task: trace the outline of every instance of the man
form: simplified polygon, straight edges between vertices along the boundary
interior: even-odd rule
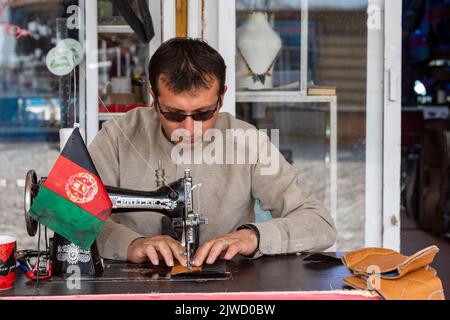
[[[174,38],[162,44],[152,57],[149,64],[150,92],[154,102],[151,109],[141,108],[129,112],[119,119],[105,123],[89,148],[92,158],[104,183],[108,185],[149,191],[155,189],[155,168],[160,160],[166,172],[166,179],[169,183],[183,176],[185,167],[191,169],[194,183],[201,183],[201,188],[194,190],[194,210],[208,218],[208,225],[200,225],[200,245],[194,257],[194,265],[211,264],[221,257],[228,260],[239,254],[247,257],[325,249],[334,244],[336,235],[334,223],[328,212],[301,182],[295,169],[273,147],[271,155],[277,165],[274,171],[268,174],[263,172],[264,166],[261,154],[244,164],[199,163],[185,164],[174,160],[174,150],[183,143],[183,150],[198,150],[198,146],[207,146],[206,135],[208,131],[214,129],[226,136],[226,130],[233,129],[256,131],[254,127],[226,113],[219,113],[226,92],[225,77],[226,66],[220,54],[203,41],[192,39]],[[148,260],[157,265],[161,256],[168,266],[173,266],[175,262],[186,265],[186,259],[183,255],[184,250],[179,241],[161,233],[162,214],[150,212],[118,214],[109,219],[97,240],[101,255],[106,258],[124,260],[140,263]],[[261,223],[254,223],[254,199],[259,199],[262,209],[270,210],[274,219]],[[256,149],[254,145],[249,145],[244,150]],[[261,145],[272,145],[263,139]],[[184,132],[184,138],[180,139],[179,131]]]

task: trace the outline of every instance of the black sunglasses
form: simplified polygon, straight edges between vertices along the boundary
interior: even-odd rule
[[[160,113],[169,121],[176,122],[180,122],[184,121],[187,117],[191,117],[194,121],[205,121],[210,120],[218,109],[220,105],[221,100],[219,95],[219,97],[215,108],[210,110],[199,112],[192,114],[184,114],[180,113],[166,112],[161,110],[161,107],[157,98],[155,98],[155,105],[159,110]]]

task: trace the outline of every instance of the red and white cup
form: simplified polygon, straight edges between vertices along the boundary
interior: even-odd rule
[[[14,284],[15,276],[15,272],[17,256],[17,249],[16,238],[11,236],[4,235],[0,235],[0,290],[4,290],[12,288]]]

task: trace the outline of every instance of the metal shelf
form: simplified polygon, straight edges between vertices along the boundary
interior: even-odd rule
[[[0,99],[11,99],[15,98],[20,99],[32,99],[36,98],[45,99],[56,99],[59,97],[57,96],[56,96],[52,93],[35,93],[35,94],[24,91],[26,90],[21,90],[24,92],[1,92],[0,95]]]
[[[126,114],[125,112],[110,112],[112,113],[104,112],[100,112],[98,115],[98,120],[101,121],[106,121],[111,120],[114,118],[116,118],[122,116]]]
[[[298,91],[236,91],[236,102],[329,102],[337,99],[335,95],[326,96],[310,95],[306,95]]]
[[[129,25],[98,25],[97,29],[98,31],[98,33],[135,33]]]
[[[49,133],[57,133],[59,132],[59,128],[55,127],[0,127],[0,134],[28,134]]]

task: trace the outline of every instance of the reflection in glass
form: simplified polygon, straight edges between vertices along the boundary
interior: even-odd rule
[[[248,89],[255,90],[267,89],[278,90],[294,90],[300,88],[300,54],[301,20],[300,0],[285,5],[277,6],[275,1],[272,5],[263,5],[261,1],[236,1],[237,10],[236,17],[237,36],[236,70],[237,90],[244,90]]]
[[[57,77],[49,71],[46,64],[47,53],[62,39],[69,38],[79,40],[79,32],[73,16],[75,12],[79,12],[79,1],[70,0],[60,1],[55,0],[50,1],[36,0],[32,1],[1,1],[0,6],[0,161],[2,165],[0,169],[0,234],[13,234],[19,239],[18,248],[35,248],[37,240],[27,236],[23,216],[23,191],[25,174],[31,167],[42,175],[47,175],[59,152],[59,128],[72,125],[74,120],[74,102],[80,103],[75,85],[74,72],[67,76]]]
[[[327,101],[327,96],[336,95],[338,112],[337,119],[337,224],[339,237],[336,247],[341,250],[350,250],[364,245],[365,209],[365,161],[367,66],[367,16],[368,0],[341,1],[330,0],[236,0],[236,37],[238,42],[247,23],[255,12],[266,16],[268,24],[281,40],[281,47],[272,70],[272,85],[268,88],[257,88],[250,91],[248,86],[240,86],[242,76],[248,76],[249,71],[237,46],[236,57],[237,117],[252,123],[258,128],[279,126],[280,132],[281,152],[293,158],[293,165],[300,171],[300,176],[325,204],[329,205],[328,179],[330,154],[330,124],[329,105],[322,103],[311,103],[311,99],[322,96],[322,101]],[[307,87],[316,89],[316,96],[305,96],[300,88],[301,79],[306,82]],[[302,30],[302,20],[305,16],[307,26],[307,30]],[[302,50],[306,52],[307,60],[302,62]],[[307,40],[301,38],[307,32],[308,36]],[[259,51],[255,55],[263,55]]]

